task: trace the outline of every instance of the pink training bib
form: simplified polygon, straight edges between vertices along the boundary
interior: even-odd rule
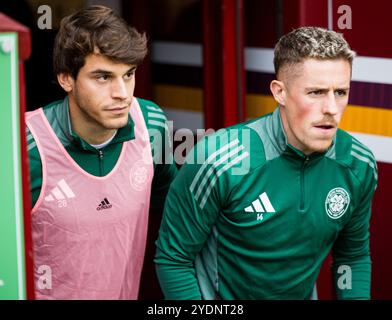
[[[137,299],[145,252],[151,185],[153,174],[153,164],[148,131],[139,105],[135,97],[129,112],[135,124],[135,139],[123,143],[121,154],[113,170],[105,177],[96,177],[82,170],[66,151],[54,132],[41,109],[26,114],[26,122],[36,142],[42,162],[42,182],[41,193],[32,213],[32,229],[36,299]]]

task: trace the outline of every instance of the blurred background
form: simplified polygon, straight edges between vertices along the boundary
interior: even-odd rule
[[[52,73],[52,47],[61,19],[79,9],[95,4],[102,4],[112,8],[130,24],[148,35],[149,43],[149,54],[142,66],[137,69],[135,96],[152,100],[165,110],[169,120],[174,120],[174,130],[190,129],[195,136],[198,129],[217,129],[271,112],[277,106],[269,90],[269,82],[274,78],[273,63],[273,47],[279,37],[297,27],[308,25],[325,27],[342,33],[359,56],[354,61],[349,106],[339,127],[350,132],[371,149],[377,159],[379,171],[379,185],[375,196],[371,226],[371,249],[373,264],[372,295],[373,299],[392,299],[392,239],[388,232],[392,227],[392,207],[388,199],[392,191],[392,44],[390,40],[392,2],[385,0],[366,2],[350,0],[105,0],[1,0],[0,12],[28,28],[20,32],[19,41],[21,76],[21,110],[33,110],[65,96]],[[153,242],[161,217],[152,215],[150,221],[150,234],[140,294],[140,299],[161,299],[162,295],[156,280],[152,258],[155,250]],[[329,256],[323,266],[318,283],[319,299],[333,299],[332,281],[329,266],[331,261]],[[43,29],[38,22],[43,13],[39,8],[44,5],[49,6],[52,19],[51,28]],[[0,16],[0,31],[4,21],[4,16]]]

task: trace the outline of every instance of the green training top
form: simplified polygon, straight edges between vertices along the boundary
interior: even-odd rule
[[[73,132],[69,112],[68,97],[63,100],[55,102],[44,107],[43,111],[55,133],[67,151],[80,167],[87,172],[96,176],[105,176],[113,169],[121,152],[123,142],[134,139],[134,124],[130,116],[126,126],[117,130],[115,137],[108,145],[101,149],[97,150]],[[150,137],[154,162],[154,176],[152,184],[151,201],[151,208],[158,210],[162,210],[166,195],[169,187],[177,172],[176,166],[172,158],[170,150],[171,142],[169,135],[169,131],[164,113],[155,103],[138,98],[139,105],[143,114]],[[32,201],[32,206],[34,206],[38,198],[41,191],[42,179],[42,167],[40,155],[34,139],[28,128],[26,127],[30,173],[30,186]]]
[[[309,299],[316,281],[323,261],[331,249],[333,250],[333,271],[338,299],[370,299],[371,264],[369,249],[369,221],[371,213],[371,202],[377,183],[377,170],[375,158],[369,149],[347,133],[339,129],[332,145],[325,153],[317,153],[307,156],[287,143],[278,107],[273,113],[220,131],[201,140],[189,154],[184,165],[171,186],[167,197],[158,240],[155,260],[159,280],[166,299]]]

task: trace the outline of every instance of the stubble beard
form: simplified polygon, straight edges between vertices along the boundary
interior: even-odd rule
[[[88,99],[83,99],[79,94],[77,88],[74,92],[74,101],[79,114],[83,119],[86,123],[90,123],[95,127],[101,128],[103,130],[116,130],[121,128],[125,126],[128,122],[128,114],[123,117],[113,118],[109,118],[106,120],[102,117],[96,117],[93,113],[89,112],[90,108],[86,107],[89,103]],[[100,115],[105,112],[103,107],[102,110],[100,108],[98,114]],[[117,103],[112,105],[115,106],[119,105],[121,104]],[[125,105],[125,102],[120,105]]]

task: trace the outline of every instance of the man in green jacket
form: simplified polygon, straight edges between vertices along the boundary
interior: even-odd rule
[[[276,77],[271,83],[270,88],[278,106],[273,113],[221,130],[199,142],[191,152],[169,190],[157,244],[156,262],[158,277],[166,298],[171,299],[307,299],[311,297],[322,263],[332,248],[333,255],[333,271],[337,297],[341,299],[370,299],[371,263],[369,251],[369,223],[372,199],[377,183],[376,161],[370,150],[346,132],[337,128],[347,106],[354,53],[341,34],[315,27],[302,27],[280,38],[275,48],[274,62]]]
[[[170,154],[170,143],[169,131],[163,111],[153,102],[134,97],[135,71],[147,53],[146,37],[130,27],[110,9],[102,6],[92,6],[64,18],[55,41],[54,52],[54,70],[60,85],[68,93],[66,98],[27,114],[26,118],[32,204],[32,231],[34,258],[35,290],[37,299],[137,299],[145,253],[149,206],[161,211],[169,187],[177,171],[176,166]]]

